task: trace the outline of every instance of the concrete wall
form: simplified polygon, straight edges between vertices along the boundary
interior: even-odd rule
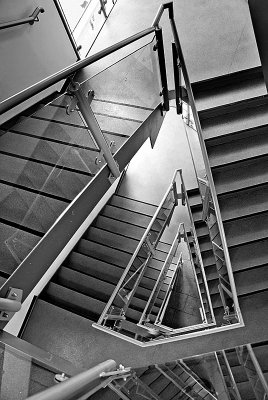
[[[33,84],[62,69],[78,59],[59,16],[53,0],[1,0],[0,5],[0,23],[23,18],[30,16],[37,6],[43,7],[45,12],[39,15],[40,21],[32,25],[28,24],[5,29],[0,31],[0,52],[1,56],[0,71],[0,102]]]

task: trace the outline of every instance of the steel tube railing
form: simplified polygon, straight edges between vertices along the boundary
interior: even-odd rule
[[[12,96],[0,103],[0,115],[23,102],[27,100],[31,97],[46,89],[51,86],[69,77],[81,69],[86,67],[97,61],[130,44],[154,32],[156,28],[151,27],[146,29],[103,50],[82,60],[78,61],[50,76],[31,86]]]
[[[114,300],[123,284],[126,277],[129,272],[132,265],[136,258],[152,227],[168,195],[173,187],[173,182],[175,181],[177,173],[181,170],[176,170],[173,176],[171,185],[168,188],[164,196],[153,217],[142,237],[138,245],[127,266],[111,296],[102,313],[97,323],[98,325],[102,324],[102,323],[105,318],[105,317],[113,303]]]
[[[174,39],[180,61],[185,83],[187,90],[189,101],[192,108],[192,111],[197,131],[200,145],[204,161],[207,177],[209,184],[212,198],[215,209],[215,213],[218,223],[219,231],[223,247],[227,270],[230,283],[234,297],[234,302],[239,321],[242,322],[242,316],[240,311],[234,278],[233,276],[231,263],[226,239],[217,196],[209,161],[204,139],[202,135],[202,130],[196,107],[193,93],[186,65],[180,43],[176,25],[174,19],[170,17],[170,21]]]
[[[104,372],[108,372],[116,370],[116,362],[113,360],[108,360],[92,368],[66,380],[67,381],[62,382],[57,385],[51,387],[42,392],[32,396],[26,400],[71,400],[75,398],[79,399],[80,397],[85,395],[89,392],[92,387],[92,383],[97,380],[102,378],[101,374]]]
[[[28,23],[31,25],[35,24],[33,23],[39,21],[38,17],[39,13],[43,13],[45,12],[44,8],[40,7],[37,7],[34,11],[29,17],[3,23],[0,24],[0,30],[6,29],[8,28],[26,24]]]
[[[174,239],[172,244],[165,261],[161,269],[158,277],[152,290],[149,298],[144,309],[139,321],[139,324],[146,323],[147,319],[150,315],[153,307],[161,289],[162,283],[165,278],[174,257],[179,243],[180,232],[181,230],[181,226],[183,226],[183,222],[179,226],[177,233]]]
[[[182,267],[183,261],[182,257],[182,253],[181,251],[178,261],[176,265],[176,269],[169,284],[162,303],[158,312],[158,314],[155,321],[155,325],[160,324],[161,324],[165,314],[171,295],[174,288],[175,283],[180,270]]]
[[[213,309],[212,302],[210,297],[208,285],[206,277],[203,263],[200,249],[198,244],[197,233],[196,233],[194,221],[189,202],[185,185],[182,174],[182,171],[181,173],[182,190],[183,192],[185,197],[186,203],[188,209],[188,213],[190,217],[190,222],[192,229],[194,242],[196,243],[197,256],[200,262],[200,266],[202,277],[204,283],[205,289],[207,296],[209,307],[213,323],[215,323],[215,319]]]

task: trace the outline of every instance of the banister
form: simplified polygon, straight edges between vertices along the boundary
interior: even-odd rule
[[[12,27],[29,23],[31,25],[35,24],[33,23],[39,21],[38,15],[40,14],[38,13],[44,13],[45,11],[43,7],[37,7],[29,17],[3,23],[0,24],[0,30],[6,29]]]
[[[42,392],[29,397],[27,400],[69,400],[76,399],[80,398],[88,393],[92,388],[92,383],[97,380],[103,379],[106,377],[104,373],[116,370],[116,362],[113,360],[107,360],[90,369],[72,377],[56,385],[49,388]]]
[[[119,42],[105,49],[100,51],[93,55],[89,56],[82,60],[80,60],[57,72],[29,87],[12,96],[0,103],[0,115],[5,112],[25,101],[42,91],[55,84],[62,80],[66,79],[70,76],[77,72],[81,69],[90,65],[95,62],[128,45],[154,32],[156,28],[150,27]]]

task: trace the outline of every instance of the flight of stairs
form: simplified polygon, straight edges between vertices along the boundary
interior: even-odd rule
[[[69,96],[65,95],[45,106],[41,104],[33,115],[21,119],[7,130],[3,126],[0,131],[0,167],[1,171],[0,184],[1,188],[0,207],[1,254],[0,273],[0,284],[5,281],[42,237],[68,205],[91,180],[104,164],[103,158],[77,110],[67,115],[65,107],[70,101]],[[91,104],[105,137],[113,152],[117,151],[149,115],[152,109],[140,106],[119,104],[100,99],[93,100]]]
[[[149,223],[157,208],[153,205],[114,194],[68,256],[41,294],[35,304],[50,304],[95,322],[97,321],[117,284]],[[121,332],[133,337],[141,331],[135,325],[139,320],[168,253],[170,245],[160,241],[155,254],[150,261],[149,265],[126,314],[128,321],[124,321]],[[170,280],[170,272],[167,276],[152,311],[152,316],[156,317]],[[36,332],[31,330],[31,316],[21,337],[28,341],[35,340]],[[141,329],[145,337],[151,337],[146,330]],[[53,336],[53,323],[49,334]],[[35,307],[32,311],[32,315],[36,313]]]
[[[258,294],[264,292],[268,294],[268,271],[267,267],[268,257],[268,204],[267,200],[268,184],[267,153],[268,147],[268,97],[262,74],[261,68],[257,67],[252,69],[210,79],[206,81],[196,82],[192,86],[206,147],[218,197],[224,227],[232,265],[238,296],[247,296],[258,308]],[[207,235],[200,238],[200,243],[204,253],[204,262],[214,305],[216,307],[219,300],[214,264]],[[198,231],[206,228],[200,221],[201,207],[197,205],[195,218]]]

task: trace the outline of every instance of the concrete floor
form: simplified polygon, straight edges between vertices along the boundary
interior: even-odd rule
[[[191,80],[195,81],[260,65],[259,57],[251,22],[247,0],[174,0],[175,19]],[[117,0],[116,5],[112,11],[109,18],[97,39],[90,52],[92,54],[114,43],[151,26],[152,22],[162,0]],[[168,18],[165,14],[160,22],[163,28],[167,60],[170,56],[170,43],[172,39]],[[172,67],[168,66],[169,81],[172,82]]]

